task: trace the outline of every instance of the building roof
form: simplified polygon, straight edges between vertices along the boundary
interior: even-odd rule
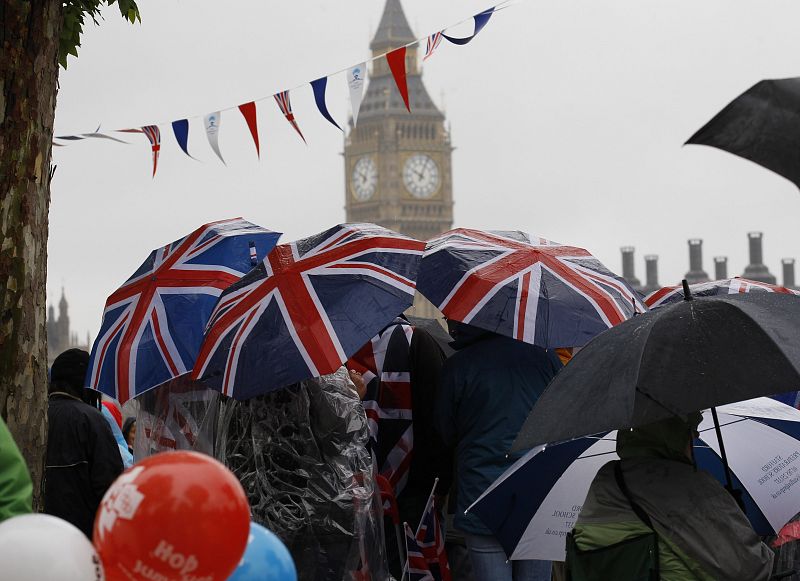
[[[408,23],[399,0],[387,0],[381,20],[375,35],[370,46],[371,49],[375,50],[390,45],[394,48],[401,46],[414,41],[416,39]]]
[[[359,121],[389,115],[402,115],[410,120],[401,96],[391,76],[370,77],[364,99],[359,110]],[[423,116],[442,121],[444,117],[435,105],[427,91],[419,75],[408,75],[407,80],[410,107],[412,116]]]

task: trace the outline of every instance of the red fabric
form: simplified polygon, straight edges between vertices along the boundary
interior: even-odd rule
[[[252,101],[247,103],[239,105],[239,109],[246,121],[256,148],[258,157],[260,158],[260,150],[257,124],[256,103]]]
[[[122,414],[120,409],[114,402],[106,400],[101,403],[110,412],[112,416],[115,420],[121,430],[123,425],[122,418]]]
[[[772,546],[777,548],[786,543],[800,539],[800,521],[794,521],[796,522],[791,522],[784,526],[779,533],[777,538],[773,541]]]
[[[380,475],[376,475],[376,482],[378,486],[381,500],[384,508],[384,515],[389,516],[394,524],[400,524],[399,512],[392,485],[386,477]]]
[[[407,110],[410,112],[409,100],[406,75],[406,64],[405,66],[406,51],[406,47],[402,47],[386,54],[386,58],[398,89],[402,97]]]

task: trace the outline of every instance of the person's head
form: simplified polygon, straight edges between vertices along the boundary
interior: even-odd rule
[[[62,352],[54,361],[51,367],[49,390],[50,392],[59,391],[71,394],[82,399],[89,360],[89,353],[83,350],[73,348]]]
[[[685,416],[675,416],[628,430],[619,430],[617,438],[617,453],[621,459],[636,457],[648,457],[674,460],[693,464],[692,443],[697,436],[697,429],[702,419],[702,414],[698,412],[693,412]]]
[[[130,417],[125,420],[122,430],[123,436],[129,447],[132,447],[134,444],[136,433],[136,420],[134,417]]]

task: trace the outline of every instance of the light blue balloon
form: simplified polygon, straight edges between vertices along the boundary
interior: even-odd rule
[[[297,581],[297,572],[291,555],[286,547],[278,537],[270,531],[257,523],[251,522],[250,532],[247,547],[239,565],[228,581]]]

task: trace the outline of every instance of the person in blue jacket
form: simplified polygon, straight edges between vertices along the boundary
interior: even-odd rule
[[[449,321],[450,331],[455,340],[452,346],[459,350],[445,362],[442,372],[442,379],[434,416],[437,429],[446,444],[455,447],[456,462],[457,506],[454,527],[464,533],[476,581],[550,581],[550,563],[542,561],[508,561],[500,544],[475,514],[463,512],[519,457],[507,455],[520,428],[537,400],[562,365],[556,353],[532,345],[457,322]]]

